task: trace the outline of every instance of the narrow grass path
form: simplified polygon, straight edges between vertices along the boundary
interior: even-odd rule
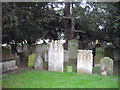
[[[1,87],[6,88],[118,88],[118,77],[116,76],[103,76],[96,74],[89,75],[85,74],[68,73],[66,72],[63,73],[59,72],[40,71],[35,70],[23,69],[19,71],[18,71],[15,73],[3,76],[3,80],[2,84],[3,86]]]

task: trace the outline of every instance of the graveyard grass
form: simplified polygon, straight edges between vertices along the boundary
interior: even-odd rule
[[[64,72],[65,73],[59,72],[42,71],[30,69],[22,69],[14,73],[6,75],[3,76],[3,80],[2,84],[3,86],[1,87],[6,88],[118,88],[118,77],[116,76],[103,76],[96,74],[89,75],[85,74],[80,74]]]

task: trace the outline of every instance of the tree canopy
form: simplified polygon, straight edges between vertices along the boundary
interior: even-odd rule
[[[2,14],[3,22],[3,27],[2,25],[3,31],[2,37],[3,39],[3,43],[9,43],[13,42],[18,43],[26,42],[30,44],[34,43],[39,39],[58,39],[61,34],[61,33],[65,33],[65,23],[63,17],[64,19],[64,9],[65,4],[63,3],[55,2],[51,3],[47,2],[38,2],[34,3],[30,2],[22,3],[23,2],[19,3],[16,2],[12,3],[6,2],[8,3],[3,3],[3,10]],[[104,41],[108,42],[112,42],[115,46],[116,47],[120,47],[120,22],[119,24],[120,18],[120,7],[119,2],[115,3],[111,3],[93,2],[86,3],[85,8],[81,7],[80,3],[76,2],[75,2],[71,4],[70,12],[72,13],[72,17],[75,19],[75,23],[74,28],[77,30],[81,30],[86,33],[76,33],[74,34],[74,38],[79,40],[81,44],[87,45],[88,44],[93,41],[98,40],[102,42]]]

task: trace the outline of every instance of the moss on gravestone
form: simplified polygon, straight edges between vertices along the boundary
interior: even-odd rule
[[[36,54],[32,54],[28,56],[28,67],[34,67],[35,63],[35,59],[37,55]]]
[[[67,72],[72,72],[72,66],[67,66]]]

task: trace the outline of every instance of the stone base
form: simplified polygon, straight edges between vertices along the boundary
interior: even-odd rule
[[[81,68],[82,69],[77,69],[77,73],[84,74],[92,74],[92,71],[89,71],[85,69]]]
[[[14,70],[19,68],[16,66],[8,68],[10,70]]]
[[[4,69],[0,70],[0,73],[5,72],[11,71],[19,68],[17,66],[13,66],[8,68],[2,68]]]

